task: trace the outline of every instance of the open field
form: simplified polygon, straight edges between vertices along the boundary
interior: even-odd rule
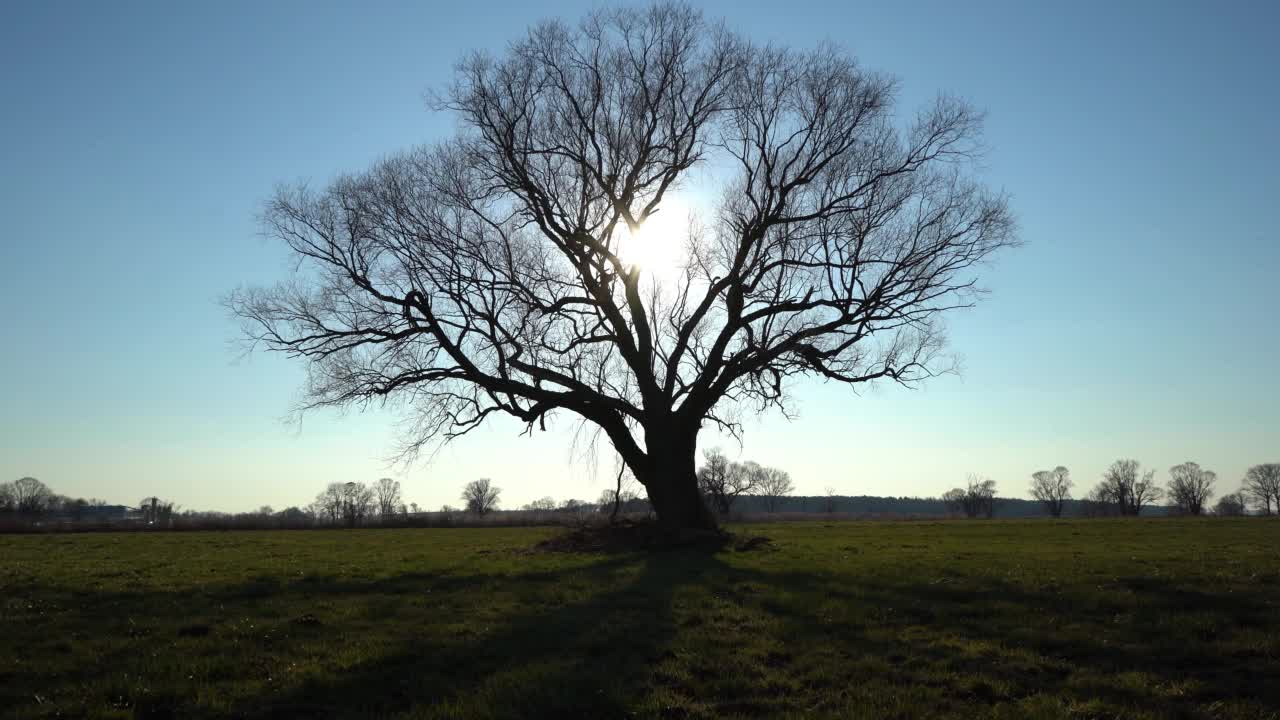
[[[735,528],[738,533],[769,535],[772,549],[563,555],[527,551],[549,528],[49,535],[0,537],[0,717],[160,717],[725,717],[1280,718],[1280,522],[1259,519],[1161,520],[797,523]]]

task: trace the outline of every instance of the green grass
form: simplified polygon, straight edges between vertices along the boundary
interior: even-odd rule
[[[0,717],[635,717],[1280,718],[1280,521],[1202,520],[783,524],[736,529],[774,538],[774,550],[590,555],[531,553],[526,549],[551,530],[520,529],[111,534],[0,537]]]

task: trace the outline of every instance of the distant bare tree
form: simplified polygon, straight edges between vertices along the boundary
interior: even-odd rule
[[[1066,500],[1070,499],[1070,491],[1073,485],[1068,468],[1059,466],[1051,471],[1044,470],[1033,473],[1032,478],[1031,494],[1037,500],[1043,503],[1050,515],[1055,518],[1061,517]]]
[[[1087,494],[1081,502],[1081,513],[1087,517],[1108,517],[1120,514],[1118,505],[1101,483]]]
[[[949,513],[953,515],[965,514],[966,506],[966,490],[959,488],[954,488],[943,493],[941,499]]]
[[[381,478],[374,484],[373,489],[375,500],[379,515],[384,521],[395,515],[402,504],[401,491],[401,483],[391,478]]]
[[[10,486],[14,508],[18,514],[31,517],[38,516],[48,510],[54,496],[53,492],[41,481],[33,477],[23,477],[13,482]]]
[[[326,486],[325,490],[318,494],[312,506],[318,519],[336,524],[343,518],[343,508],[345,493],[345,485],[341,483],[331,483]]]
[[[556,501],[552,498],[548,496],[528,503],[520,509],[531,512],[552,512],[556,510],[558,506]]]
[[[780,469],[766,466],[759,468],[757,480],[754,482],[756,493],[765,498],[768,512],[772,513],[777,511],[778,506],[782,498],[794,492],[794,485],[790,476],[787,472]]]
[[[700,490],[708,499],[712,507],[721,515],[727,515],[738,496],[751,491],[756,478],[750,470],[748,464],[732,462],[717,448],[704,451],[704,465],[697,472],[698,486]]]
[[[5,483],[0,483],[0,513],[13,512],[16,510],[16,501],[12,483],[7,482]]]
[[[348,482],[340,484],[341,502],[340,509],[342,518],[348,527],[355,527],[363,522],[364,520],[375,508],[375,497],[374,490],[366,484],[359,482]]]
[[[466,512],[483,516],[497,508],[501,489],[493,485],[488,477],[469,482],[464,488],[461,497],[465,504]]]
[[[1193,515],[1201,515],[1205,505],[1214,493],[1213,489],[1216,481],[1216,473],[1203,469],[1195,462],[1186,462],[1169,469],[1171,478],[1168,487],[1168,495],[1180,512]]]
[[[1280,463],[1268,463],[1250,467],[1246,473],[1243,484],[1243,492],[1251,501],[1257,505],[1264,515],[1271,515],[1274,508],[1280,512]]]
[[[957,488],[947,492],[943,496],[943,500],[953,512],[957,509],[967,517],[972,518],[982,516],[989,518],[994,515],[996,504],[996,484],[994,480],[974,474],[969,474],[965,489]]]
[[[1113,504],[1120,515],[1138,516],[1145,505],[1159,501],[1164,494],[1154,483],[1154,469],[1140,474],[1140,462],[1132,459],[1121,459],[1112,464],[1104,473],[1102,481],[1092,493],[1098,501]]]
[[[139,501],[139,508],[141,512],[143,521],[151,525],[167,526],[171,524],[176,505],[171,501],[162,500],[157,497],[152,496]]]
[[[625,466],[621,464],[616,475],[615,488],[604,490],[599,501],[600,512],[609,514],[609,522],[612,524],[617,522],[620,515],[626,506],[638,500],[642,497],[636,486],[634,478]]]
[[[737,432],[737,408],[786,407],[788,380],[807,375],[850,386],[881,380],[911,386],[955,366],[944,350],[943,318],[977,302],[979,269],[1017,239],[1007,200],[977,180],[982,114],[944,94],[906,122],[895,114],[896,80],[867,70],[833,44],[800,51],[740,37],[685,4],[593,11],[579,23],[542,22],[496,57],[478,53],[465,57],[435,104],[458,119],[458,137],[397,155],[319,190],[285,188],[266,206],[264,232],[285,244],[301,265],[293,282],[235,293],[228,301],[250,341],[306,362],[310,374],[304,407],[349,406],[402,398],[412,414],[409,448],[468,433],[492,417],[507,413],[532,428],[561,413],[599,427],[645,488],[664,527],[712,529],[717,524],[698,491],[696,446],[700,429],[710,424]],[[665,281],[627,255],[643,228],[669,209],[676,188],[705,176],[718,205],[700,224],[643,243],[665,242],[683,253],[678,271]]]
[[[835,512],[838,504],[838,497],[836,488],[828,485],[824,490],[824,495],[822,499],[823,511],[830,514]]]
[[[1214,514],[1220,516],[1228,517],[1245,516],[1247,509],[1247,499],[1243,492],[1237,491],[1238,492],[1226,494],[1220,497],[1214,508]]]

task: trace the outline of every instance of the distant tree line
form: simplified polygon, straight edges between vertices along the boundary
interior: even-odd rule
[[[1136,459],[1119,459],[1106,469],[1099,483],[1081,500],[1072,498],[1073,480],[1065,465],[1032,473],[1029,492],[1033,499],[998,498],[996,481],[976,474],[938,498],[843,496],[830,487],[819,496],[794,496],[795,486],[788,472],[749,461],[730,461],[720,449],[709,449],[697,471],[698,486],[710,506],[724,518],[838,513],[852,517],[899,516],[1031,517],[1036,515],[1097,517],[1134,516],[1144,513],[1223,516],[1272,515],[1280,511],[1280,462],[1250,466],[1239,489],[1214,499],[1218,475],[1190,461],[1171,467],[1164,487],[1157,485],[1155,470],[1144,470]],[[72,498],[57,494],[37,478],[27,477],[0,484],[0,529],[92,529],[96,527],[152,529],[283,528],[485,524],[564,524],[653,517],[653,507],[625,468],[596,501],[545,497],[505,512],[500,506],[502,490],[486,477],[468,482],[462,487],[460,509],[447,505],[434,512],[423,512],[416,503],[404,503],[400,482],[386,477],[369,484],[359,482],[329,483],[309,505],[276,511],[267,505],[248,513],[181,511],[175,503],[154,496],[141,499],[135,506],[115,505],[99,499]]]

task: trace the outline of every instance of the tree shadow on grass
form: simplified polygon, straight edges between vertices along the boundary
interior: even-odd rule
[[[154,693],[123,698],[120,707],[144,717],[185,717],[214,714],[242,717],[548,717],[846,715],[861,702],[867,716],[894,714],[876,700],[906,698],[897,715],[982,716],[1040,699],[1052,718],[1074,712],[1088,716],[1202,717],[1216,700],[1238,701],[1238,718],[1280,707],[1280,670],[1272,642],[1253,649],[1216,643],[1213,632],[1276,631],[1275,607],[1262,595],[1218,592],[1156,577],[1119,578],[1102,588],[1031,588],[996,577],[957,573],[929,579],[916,574],[827,573],[765,567],[705,548],[601,555],[568,566],[493,574],[455,570],[374,578],[303,578],[288,582],[269,576],[187,592],[107,592],[32,588],[30,594],[55,607],[79,606],[80,618],[138,617],[156,628],[58,681],[63,688],[93,684],[114,668],[147,674],[146,651],[199,651],[242,666],[206,684],[202,692],[217,691],[300,654],[325,656],[299,677],[253,687],[230,705],[202,705],[189,686],[152,677]],[[744,652],[759,662],[738,682],[721,683],[699,675],[743,667]],[[688,702],[666,708],[652,697],[663,690],[678,690]],[[344,656],[363,631],[379,636],[353,656]],[[671,659],[680,646],[701,648],[699,657]],[[1170,618],[1205,621],[1171,633]],[[231,624],[237,617],[260,623],[251,633]],[[31,674],[15,680],[44,694]],[[1188,687],[1173,694],[1152,685]],[[10,699],[30,704],[30,692]],[[415,613],[396,612],[417,603]]]
[[[736,569],[734,579],[763,589],[763,610],[781,621],[788,644],[805,652],[826,651],[831,664],[874,668],[874,679],[846,673],[840,681],[850,684],[872,681],[884,688],[907,687],[932,698],[930,715],[972,716],[976,707],[1015,703],[1040,695],[1052,700],[1046,705],[1068,715],[1064,702],[1078,708],[1105,707],[1102,716],[1203,717],[1255,717],[1255,711],[1280,718],[1280,661],[1264,652],[1233,650],[1214,641],[1237,631],[1277,632],[1275,605],[1238,594],[1206,592],[1164,578],[1128,577],[1088,598],[1052,590],[1036,591],[996,578],[983,578],[980,585],[886,577],[867,577],[854,588],[842,588],[830,576],[808,572]],[[824,601],[866,610],[861,619],[827,622],[815,614],[815,602]],[[1244,709],[1235,715],[1204,710],[1228,700]],[[1128,591],[1127,600],[1107,594]]]
[[[629,714],[647,685],[649,666],[659,658],[676,631],[671,609],[673,594],[681,585],[697,582],[703,572],[720,564],[710,551],[687,550],[644,555],[612,556],[575,571],[584,582],[603,588],[583,600],[549,608],[526,608],[503,618],[497,630],[469,633],[428,647],[409,642],[377,657],[344,669],[340,675],[309,680],[283,693],[271,693],[246,702],[233,714],[245,717],[381,717],[411,714],[416,717],[620,717]],[[620,570],[631,571],[631,577],[611,586]]]

